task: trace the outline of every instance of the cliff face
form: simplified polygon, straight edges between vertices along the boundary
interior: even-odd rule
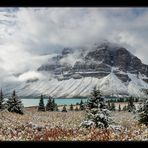
[[[96,50],[88,53],[88,55],[86,57],[87,60],[94,59],[96,61],[102,61],[102,63],[109,65],[112,67],[118,67],[120,71],[121,70],[125,72],[135,73],[135,74],[139,72],[148,76],[148,65],[143,64],[140,59],[130,53],[127,49],[123,48],[120,48],[120,47],[114,50],[112,48],[112,50],[108,47],[103,48],[105,49]]]
[[[92,77],[101,78],[111,73],[111,71],[115,73],[118,78],[124,82],[130,81],[130,79],[127,74],[128,73],[134,74],[138,75],[140,73],[146,76],[148,76],[148,65],[143,64],[140,59],[132,54],[126,49],[122,47],[116,46],[111,45],[113,44],[108,43],[105,43],[98,45],[94,48],[90,49],[84,54],[84,50],[79,50],[79,55],[78,53],[73,62],[75,64],[71,65],[68,60],[70,56],[74,55],[74,49],[66,48],[63,49],[62,53],[57,56],[52,58],[52,63],[50,62],[38,68],[38,71],[48,71],[56,75],[62,75],[65,73],[68,73],[69,79],[73,74],[78,73],[83,77],[88,77],[88,76]],[[67,58],[67,59],[64,64],[60,62],[63,60]],[[64,75],[66,77],[67,75]]]

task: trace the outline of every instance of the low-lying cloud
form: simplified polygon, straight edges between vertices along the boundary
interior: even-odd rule
[[[34,80],[43,79],[44,77],[41,73],[34,71],[29,71],[25,73],[24,73],[17,78],[21,81]]]

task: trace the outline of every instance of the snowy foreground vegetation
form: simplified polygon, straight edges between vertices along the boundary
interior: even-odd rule
[[[0,97],[0,108],[1,106],[0,115],[0,140],[3,141],[148,141],[148,127],[147,129],[148,122],[148,102],[146,98],[143,102],[142,101],[137,110],[131,97],[125,110],[119,106],[118,111],[116,106],[110,105],[106,102],[105,103],[105,99],[100,92],[95,86],[86,104],[75,105],[65,106],[58,106],[54,103],[54,99],[50,98],[50,97],[45,109],[43,98],[42,94],[39,102],[39,106],[33,107],[24,108],[18,98],[14,91],[12,95],[5,105],[2,103],[3,97],[2,90]]]
[[[119,112],[118,111],[112,112],[113,119],[116,123],[115,125],[111,126],[106,129],[94,128],[80,128],[80,124],[84,119],[86,114],[84,111],[54,112],[37,112],[37,109],[33,108],[24,109],[26,114],[22,115],[5,111],[0,113],[0,140],[5,141],[5,140],[10,141],[28,141],[33,140],[38,141],[42,140],[61,141],[61,140],[68,141],[80,141],[84,140],[89,141],[125,141],[136,140],[140,141],[144,140],[148,140],[148,128],[144,125],[139,125],[133,113],[123,111]]]

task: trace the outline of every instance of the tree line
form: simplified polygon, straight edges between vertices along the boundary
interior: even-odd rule
[[[93,90],[91,93],[91,97],[89,97],[85,105],[81,99],[80,106],[80,110],[85,110],[87,114],[87,116],[84,122],[82,122],[82,125],[86,127],[93,125],[100,128],[107,128],[112,121],[111,117],[110,116],[110,112],[111,110],[115,110],[115,108],[114,104],[109,105],[110,102],[106,103],[105,99],[101,94],[99,90],[95,86]],[[7,101],[4,100],[4,96],[2,90],[1,88],[0,95],[0,111],[7,109],[9,112],[13,112],[18,113],[23,115],[24,113],[24,107],[21,101],[17,95],[16,94],[15,89],[13,92],[11,96],[12,97],[9,97]],[[129,112],[138,113],[139,117],[138,121],[143,124],[148,125],[148,98],[146,98],[140,101],[139,109],[136,111],[135,112],[136,109],[134,103],[133,104],[134,100],[135,99],[131,98],[128,100],[128,104],[127,107]],[[57,111],[58,109],[58,107],[54,100],[54,98],[50,97],[49,98],[45,108],[44,104],[43,97],[43,96],[42,94],[39,102],[38,111]],[[65,104],[61,112],[67,112],[67,110]],[[73,105],[70,105],[70,110],[73,110]],[[118,110],[121,111],[121,107],[119,103],[119,107]]]
[[[59,111],[58,106],[55,102],[55,99],[50,96],[49,95],[48,101],[45,107],[44,102],[44,100],[43,95],[41,95],[38,108],[38,111],[44,111],[42,112],[49,111]],[[70,111],[74,111],[75,110],[75,111],[84,110],[85,109],[85,105],[83,101],[82,102],[82,98],[81,101],[79,105],[79,109],[78,106],[78,105],[77,103],[75,109],[74,108],[73,104],[71,104],[69,109]],[[67,112],[67,109],[65,104],[62,109],[62,112]]]
[[[110,100],[107,101],[108,107],[109,110],[114,111],[126,111],[131,112],[136,110],[135,103],[134,105],[135,100],[134,102],[135,99],[132,97],[131,97],[127,99],[127,105],[124,105],[124,106],[122,109],[120,103],[117,108],[115,105],[115,102],[109,101]]]
[[[135,98],[131,96],[127,98],[119,98],[111,99],[111,98],[106,102],[128,102],[132,97],[133,101],[134,102],[139,102],[139,98],[135,97]]]

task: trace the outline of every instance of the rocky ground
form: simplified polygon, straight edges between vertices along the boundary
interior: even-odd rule
[[[137,119],[135,115],[131,113],[127,112],[112,112],[112,117],[115,122],[111,127],[105,130],[97,129],[94,128],[90,129],[80,128],[80,124],[85,117],[85,112],[83,111],[56,112],[37,112],[36,108],[26,108],[25,111],[25,115],[21,115],[12,113],[6,111],[0,112],[0,140],[3,141],[41,141],[39,140],[52,141],[84,141],[82,140],[89,141],[137,141],[148,140],[148,130],[146,126],[142,125],[138,125]]]

